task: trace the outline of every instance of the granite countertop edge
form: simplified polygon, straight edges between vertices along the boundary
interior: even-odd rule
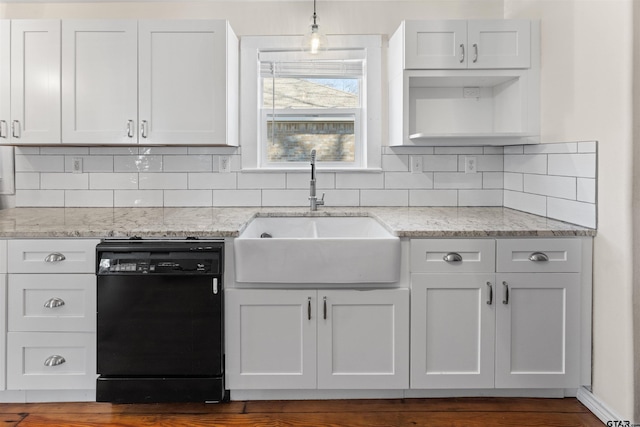
[[[526,237],[591,237],[596,235],[595,229],[568,223],[507,208],[497,207],[468,208],[462,207],[341,207],[325,208],[313,213],[302,207],[262,208],[258,207],[236,208],[14,208],[0,210],[0,238],[126,238],[135,236],[143,238],[183,238],[187,237],[214,238],[236,238],[251,220],[258,216],[371,216],[400,238]]]

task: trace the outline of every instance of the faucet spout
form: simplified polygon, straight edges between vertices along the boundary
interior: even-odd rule
[[[324,194],[323,192],[322,199],[318,200],[316,193],[316,172],[315,168],[316,158],[316,151],[315,149],[311,151],[311,169],[310,192],[309,200],[310,202],[310,211],[316,211],[318,205],[324,205]]]

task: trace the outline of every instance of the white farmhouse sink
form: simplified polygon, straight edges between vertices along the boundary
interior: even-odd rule
[[[259,217],[252,220],[246,228],[234,242],[236,282],[271,283],[388,283],[398,281],[400,272],[400,240],[374,219],[369,217]]]

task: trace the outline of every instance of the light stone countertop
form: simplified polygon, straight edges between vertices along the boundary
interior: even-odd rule
[[[257,207],[237,208],[159,208],[15,208],[0,210],[0,238],[49,238],[86,237],[99,238],[110,237],[177,238],[190,236],[215,238],[237,237],[251,219],[256,216],[371,216],[377,219],[398,237],[543,237],[566,236],[595,236],[596,230],[501,207],[460,208],[452,207],[321,207],[317,212],[310,212],[308,208],[299,207],[283,208],[261,208]]]

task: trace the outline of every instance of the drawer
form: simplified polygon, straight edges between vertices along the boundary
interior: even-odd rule
[[[502,239],[497,241],[497,272],[581,272],[581,239],[560,238],[542,239],[530,238],[532,239]]]
[[[491,239],[411,239],[410,251],[411,273],[427,272],[432,273],[456,273],[479,272],[495,272],[495,241]]]
[[[7,390],[34,390],[95,389],[96,375],[96,335],[92,333],[47,333],[25,332],[10,332],[7,338]]]
[[[91,274],[10,274],[8,280],[8,331],[83,332],[96,332],[96,276]]]
[[[47,239],[43,240],[8,240],[8,273],[95,273],[95,248],[100,240],[88,239]]]

